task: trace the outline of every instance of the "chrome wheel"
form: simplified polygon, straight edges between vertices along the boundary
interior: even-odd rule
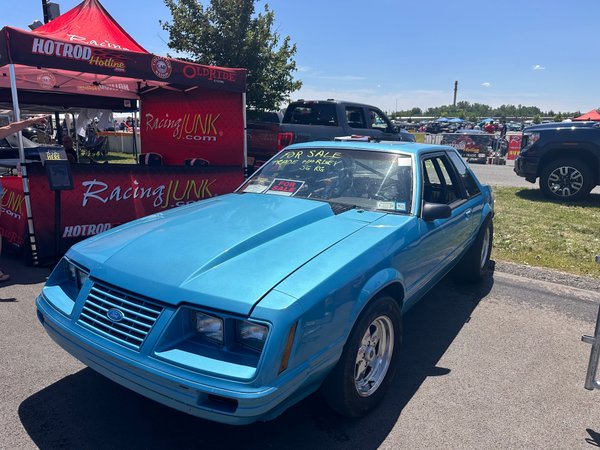
[[[367,397],[373,394],[384,380],[392,358],[394,346],[394,328],[392,322],[388,316],[379,316],[367,327],[360,344],[356,357],[354,371],[354,378],[356,390],[361,397]]]
[[[560,166],[553,170],[548,177],[547,182],[549,190],[555,195],[559,197],[571,197],[577,194],[582,188],[584,184],[584,179],[582,173],[577,168],[570,166]]]
[[[481,253],[480,262],[480,269],[484,269],[487,263],[488,258],[488,254],[490,249],[491,234],[489,226],[486,226],[485,233],[483,237]]]

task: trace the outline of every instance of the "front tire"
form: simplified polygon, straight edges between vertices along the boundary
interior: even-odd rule
[[[349,336],[340,359],[323,384],[322,390],[328,404],[336,411],[342,415],[355,418],[363,416],[373,409],[383,398],[397,370],[401,340],[401,312],[397,301],[389,296],[380,296],[368,304],[357,320]]]
[[[576,159],[566,158],[553,161],[543,167],[539,180],[539,185],[542,192],[545,196],[551,199],[561,201],[576,201],[585,198],[590,192],[594,186],[593,174],[583,161]]]

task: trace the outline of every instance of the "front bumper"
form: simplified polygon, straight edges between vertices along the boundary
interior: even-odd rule
[[[524,178],[528,181],[534,183],[538,176],[539,158],[518,155],[515,161],[514,170],[517,175]]]
[[[155,401],[183,412],[202,418],[227,424],[242,425],[261,420],[269,420],[276,417],[288,407],[316,390],[326,372],[322,366],[316,370],[309,370],[305,367],[283,376],[270,386],[251,386],[247,383],[236,382],[232,380],[217,379],[190,372],[153,359],[151,364],[144,364],[143,360],[135,360],[102,346],[101,341],[89,336],[85,329],[79,330],[77,325],[55,310],[41,294],[36,300],[38,318],[51,338],[64,349],[83,363],[111,380]]]

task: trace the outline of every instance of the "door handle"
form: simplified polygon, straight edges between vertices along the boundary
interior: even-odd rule
[[[470,219],[472,214],[472,209],[468,209],[465,211],[465,215],[466,219]]]

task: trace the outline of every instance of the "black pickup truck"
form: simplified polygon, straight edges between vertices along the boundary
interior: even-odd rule
[[[521,143],[521,151],[515,162],[514,172],[534,184],[539,177],[539,185],[543,194],[552,199],[560,201],[574,201],[586,198],[594,187],[600,183],[600,124],[595,122],[563,122],[538,125],[529,127],[524,130]]]
[[[280,123],[248,121],[247,130],[249,165],[258,166],[283,148],[294,143],[322,140],[332,140],[336,137],[355,135],[370,136],[378,140],[397,141],[415,141],[414,135],[400,129],[379,109],[373,106],[357,103],[348,102],[331,100],[300,100],[290,103]]]

